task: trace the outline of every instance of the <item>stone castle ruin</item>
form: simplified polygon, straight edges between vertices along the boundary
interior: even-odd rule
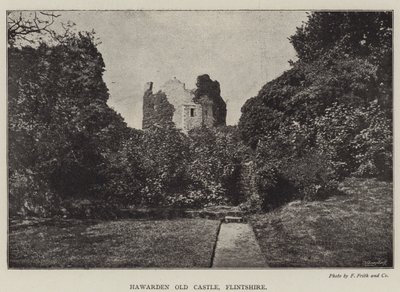
[[[144,130],[155,126],[165,127],[174,126],[186,133],[190,130],[199,127],[214,127],[226,125],[226,104],[220,95],[220,86],[218,81],[212,81],[208,75],[202,75],[197,78],[197,89],[193,90],[186,89],[185,84],[175,78],[166,82],[157,93],[153,93],[153,82],[147,82],[143,99],[143,118],[142,127]]]

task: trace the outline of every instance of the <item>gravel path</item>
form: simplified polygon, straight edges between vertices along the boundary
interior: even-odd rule
[[[237,268],[248,267],[267,267],[266,263],[256,239],[253,230],[249,224],[241,223],[222,223],[220,231],[218,236],[213,263],[213,267],[219,268],[226,267],[233,267]]]

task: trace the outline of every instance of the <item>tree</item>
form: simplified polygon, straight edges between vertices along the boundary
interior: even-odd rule
[[[350,58],[361,59],[376,67],[376,74],[378,82],[375,87],[379,90],[379,101],[384,110],[389,111],[388,118],[391,114],[392,82],[392,12],[315,12],[309,15],[308,20],[303,26],[299,27],[294,35],[289,38],[295,49],[300,62],[311,63],[319,59],[333,60],[338,59],[346,59]]]
[[[143,132],[143,136],[140,145],[140,164],[144,172],[143,177],[145,181],[143,189],[141,190],[142,202],[145,205],[162,205],[168,204],[168,197],[180,194],[186,191],[186,188],[189,183],[187,179],[188,149],[188,141],[186,136],[178,130],[174,128],[154,127]]]
[[[300,61],[309,62],[313,61],[321,57],[330,51],[339,55],[347,54],[348,56],[359,57],[365,57],[378,63],[381,62],[385,55],[391,54],[392,28],[392,12],[314,12],[308,15],[308,20],[305,24],[298,28],[295,34],[289,38],[295,50]]]
[[[57,33],[54,29],[54,27],[56,20],[60,15],[53,12],[43,12],[35,11],[31,12],[27,11],[13,11],[8,13],[7,18],[8,34],[8,42],[9,46],[22,45],[37,45],[42,42],[56,42],[61,43],[73,34],[74,23],[70,22],[64,23],[60,23],[61,28]]]
[[[107,179],[102,170],[110,164],[109,157],[117,149],[127,133],[127,127],[121,116],[107,106],[108,90],[102,78],[105,66],[101,55],[96,47],[93,32],[66,35],[61,42],[48,43],[42,42],[37,46],[12,46],[8,48],[9,122],[9,150],[10,203],[14,212],[23,209],[36,209],[32,206],[39,206],[42,210],[33,210],[43,214],[45,208],[57,213],[59,201],[75,198],[101,198],[110,196],[102,191]],[[46,25],[38,30],[48,29]],[[28,22],[20,21],[20,26]]]
[[[391,51],[392,39],[391,12],[336,12],[332,13],[316,12],[310,15],[308,21],[289,38],[295,49],[299,59],[295,62],[291,62],[292,68],[274,80],[264,85],[257,96],[248,100],[242,108],[242,115],[239,122],[239,128],[244,142],[255,150],[261,191],[265,193],[284,193],[277,185],[278,178],[292,184],[306,199],[315,190],[330,190],[330,182],[352,174],[391,178],[391,114],[392,56]],[[319,174],[326,172],[325,179]],[[274,202],[280,201],[272,196]]]
[[[197,80],[194,101],[201,103],[203,102],[202,97],[207,96],[212,101],[213,107],[213,111],[215,118],[215,122],[214,120],[213,126],[222,126],[226,124],[226,105],[221,96],[220,95],[220,85],[218,81],[212,81],[208,74],[197,76]]]
[[[187,170],[194,189],[201,190],[209,199],[204,200],[208,203],[227,202],[238,205],[243,199],[243,195],[239,187],[240,179],[241,164],[245,158],[246,154],[246,150],[240,138],[237,127],[227,126],[226,127],[210,128],[199,128],[191,130],[189,134],[190,142],[189,146],[190,152],[190,162]]]

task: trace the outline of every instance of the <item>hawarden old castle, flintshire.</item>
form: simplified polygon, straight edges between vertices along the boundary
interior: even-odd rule
[[[175,78],[166,82],[157,93],[153,93],[153,82],[147,82],[143,99],[143,116],[142,129],[148,129],[153,126],[166,127],[174,125],[177,129],[181,129],[185,133],[194,128],[201,127],[214,127],[226,125],[226,104],[220,95],[220,86],[218,81],[212,81],[208,75],[202,75],[197,78],[197,89],[192,90],[186,89],[185,84]]]

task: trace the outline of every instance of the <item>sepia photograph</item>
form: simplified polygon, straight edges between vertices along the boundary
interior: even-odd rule
[[[393,165],[393,10],[152,10],[10,10],[4,15],[7,26],[7,167],[7,266],[11,270],[90,269],[227,269],[257,270],[331,268],[358,268],[377,272],[394,268]],[[265,290],[240,286],[237,290]]]

